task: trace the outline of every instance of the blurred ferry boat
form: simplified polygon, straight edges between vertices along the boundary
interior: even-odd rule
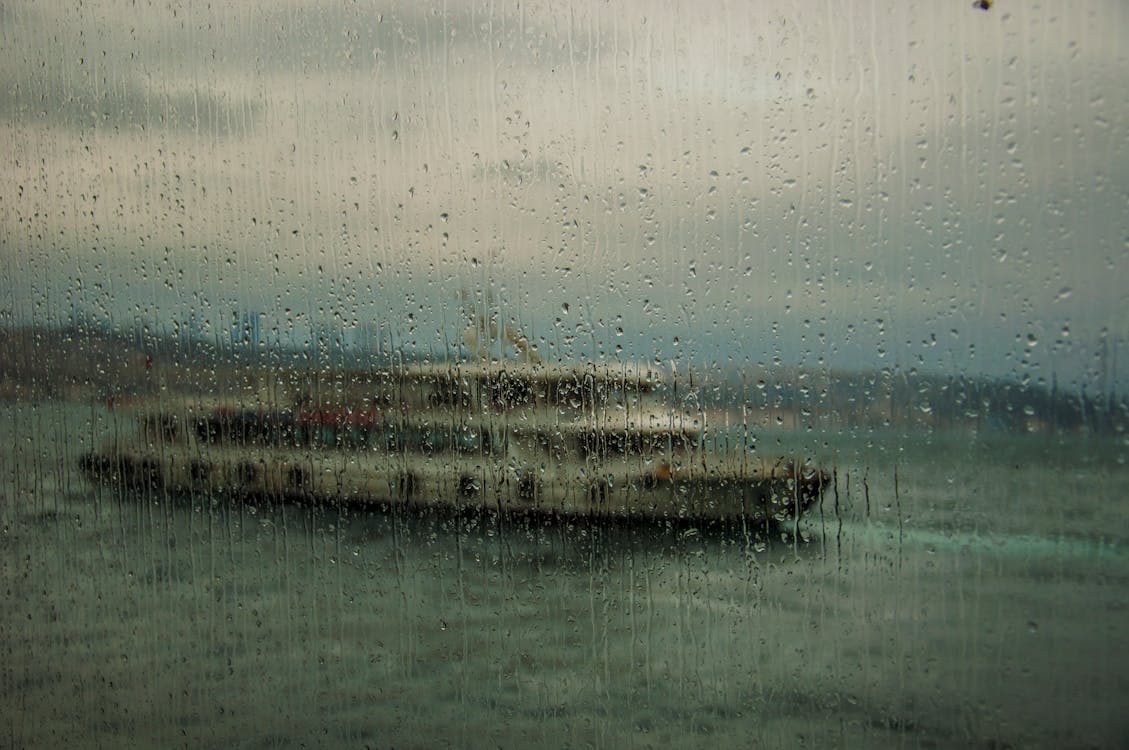
[[[677,389],[649,367],[623,364],[545,364],[518,333],[477,313],[465,337],[473,358],[466,362],[410,364],[379,371],[279,371],[222,403],[200,399],[164,400],[153,408],[139,407],[136,433],[114,439],[81,459],[82,469],[95,480],[122,486],[183,493],[227,493],[346,504],[398,504],[466,510],[683,521],[732,520],[769,527],[798,517],[822,495],[829,475],[792,457],[767,460],[709,449],[704,438],[705,412],[671,406],[663,396]],[[510,345],[517,357],[489,357],[486,342]]]
[[[739,520],[768,527],[797,517],[818,499],[828,482],[828,474],[789,457],[769,460],[709,450],[703,440],[704,412],[680,411],[660,397],[671,386],[647,367],[624,365],[552,365],[528,361],[413,364],[375,372],[288,372],[227,403],[201,399],[165,399],[151,408],[137,406],[137,432],[116,438],[81,459],[82,468],[91,478],[108,484],[181,493],[229,493],[347,504],[400,504],[524,513],[697,521],[713,519]]]

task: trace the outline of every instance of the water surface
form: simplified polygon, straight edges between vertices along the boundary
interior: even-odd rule
[[[0,572],[6,603],[1,612],[3,733],[14,746],[390,746],[711,747],[725,746],[1118,747],[1129,743],[1129,615],[1129,528],[1125,442],[1084,436],[774,432],[756,434],[757,453],[804,452],[835,468],[836,485],[792,534],[765,538],[730,530],[596,525],[245,503],[223,497],[125,494],[88,485],[77,470],[77,455],[120,427],[114,413],[51,402],[0,406]]]

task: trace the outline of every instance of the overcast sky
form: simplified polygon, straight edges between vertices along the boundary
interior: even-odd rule
[[[314,322],[365,323],[397,341],[440,350],[461,328],[458,292],[484,290],[551,356],[623,356],[847,367],[894,367],[1076,379],[1095,376],[1101,333],[1120,343],[1128,372],[1129,158],[1126,128],[1129,12],[1121,1],[1032,3],[999,0],[986,12],[965,1],[894,2],[568,3],[315,3],[274,1],[230,3],[5,2],[0,8],[0,307],[11,320],[64,319],[75,306],[117,323],[182,320],[191,311],[222,327],[234,308],[260,311],[269,336],[302,341]]]

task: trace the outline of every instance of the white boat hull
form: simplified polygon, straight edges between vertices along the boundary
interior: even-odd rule
[[[346,505],[397,504],[465,510],[477,509],[508,512],[662,520],[742,520],[774,525],[797,517],[820,497],[829,480],[825,473],[788,464],[774,468],[728,466],[711,469],[696,465],[672,468],[633,455],[599,463],[567,462],[530,467],[490,456],[404,456],[350,452],[248,449],[242,452],[185,450],[165,446],[151,452],[133,449],[87,454],[81,464],[91,478],[109,485],[172,493],[222,493]]]

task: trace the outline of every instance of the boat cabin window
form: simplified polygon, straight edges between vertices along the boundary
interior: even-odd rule
[[[471,386],[467,381],[456,376],[438,376],[433,383],[428,398],[428,402],[431,406],[446,407],[456,406],[466,408],[470,407],[473,402]]]
[[[318,412],[295,418],[291,413],[261,414],[249,412],[214,415],[198,418],[194,424],[198,442],[211,445],[254,445],[319,449],[365,450],[430,454],[449,452],[469,454],[490,453],[493,446],[503,442],[492,440],[489,429],[462,425],[404,425],[387,422],[368,422],[347,414],[334,418]],[[148,433],[156,434],[163,426],[155,420],[145,420]]]
[[[652,433],[617,431],[600,431],[594,430],[581,433],[577,438],[577,447],[581,454],[586,456],[629,455],[647,453],[656,453],[670,455],[687,451],[697,446],[697,436],[688,432],[662,432]]]
[[[167,414],[151,414],[142,418],[141,423],[142,434],[148,442],[164,442],[168,443],[175,442],[181,434],[179,420],[175,415]]]
[[[293,443],[295,436],[295,427],[292,415],[288,412],[274,413],[262,413],[251,411],[244,412],[220,413],[197,418],[195,422],[195,433],[198,441],[207,444],[219,444],[283,446]]]

